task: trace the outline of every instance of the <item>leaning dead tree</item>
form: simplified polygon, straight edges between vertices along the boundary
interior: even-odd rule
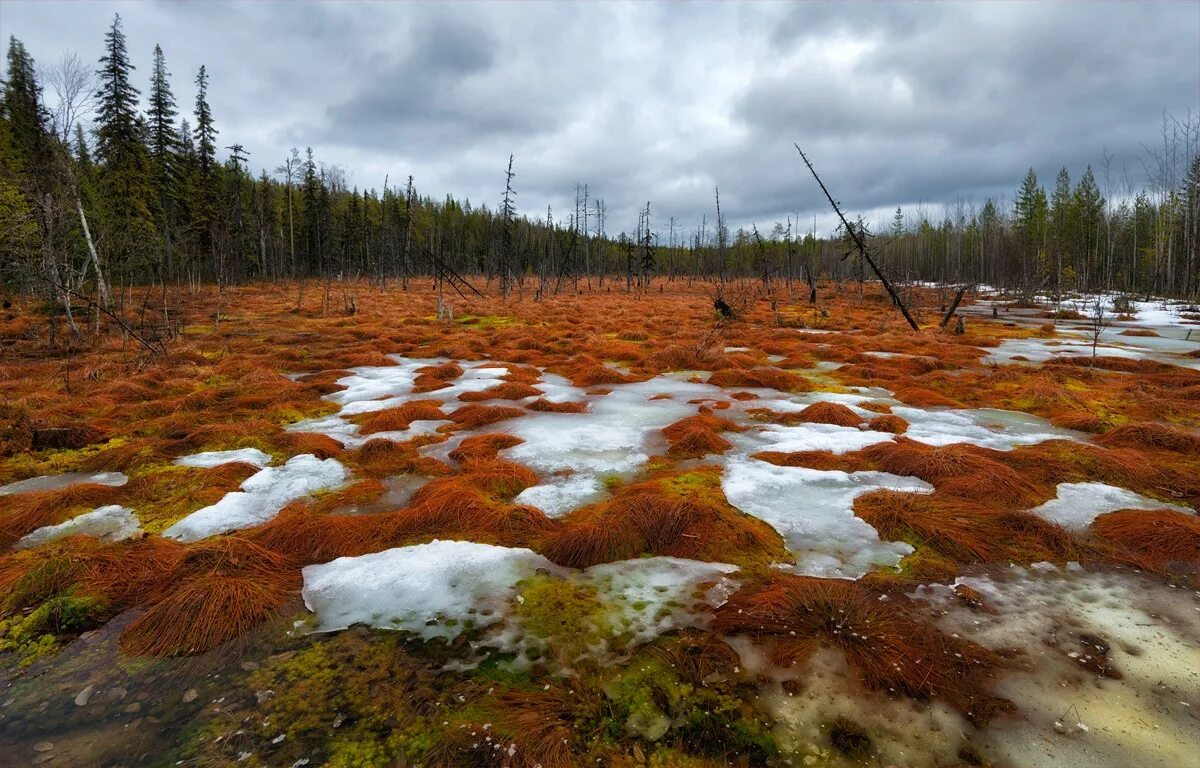
[[[878,278],[910,326],[915,330],[920,331],[919,326],[910,314],[905,305],[870,255],[865,243],[858,229],[849,222],[815,170],[812,164],[796,143],[794,145],[802,159],[812,174],[848,233],[863,260],[867,263]]]

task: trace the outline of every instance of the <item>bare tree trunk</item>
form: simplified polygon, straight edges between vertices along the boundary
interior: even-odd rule
[[[97,284],[102,307],[106,309],[112,306],[110,290],[103,273],[96,249],[92,238],[84,209],[80,197],[76,194],[76,206],[88,248],[90,261],[96,274]]]

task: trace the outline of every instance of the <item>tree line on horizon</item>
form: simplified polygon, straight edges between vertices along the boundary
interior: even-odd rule
[[[137,88],[119,14],[104,37],[104,54],[93,69],[69,53],[41,76],[23,43],[10,37],[0,110],[0,288],[43,297],[69,314],[81,295],[103,307],[120,304],[123,287],[303,279],[408,284],[409,278],[467,276],[537,297],[566,288],[645,287],[654,279],[761,280],[769,293],[775,283],[812,278],[863,279],[844,232],[821,236],[790,217],[761,235],[756,226],[730,233],[715,189],[715,217],[687,231],[670,217],[665,228],[650,202],[641,207],[634,233],[610,234],[606,203],[579,185],[574,209],[565,216],[518,214],[513,195],[512,157],[502,201],[496,208],[418,194],[412,178],[377,189],[348,188],[343,169],[317,161],[312,149],[293,149],[271,170],[251,171],[249,154],[231,137],[222,138],[208,100],[208,74],[202,65],[196,75],[197,97],[188,116],[180,115],[162,48],[155,45],[145,103]],[[1127,178],[1114,195],[1109,155],[1104,157],[1104,193],[1090,166],[1074,185],[1064,167],[1048,194],[1031,167],[1008,206],[1003,200],[950,204],[937,214],[901,210],[871,231],[860,219],[858,226],[892,281],[991,285],[1023,294],[1101,291],[1200,298],[1200,117],[1180,120],[1164,116],[1161,146],[1145,151],[1146,186],[1137,189]],[[52,112],[42,97],[48,81],[57,99]]]

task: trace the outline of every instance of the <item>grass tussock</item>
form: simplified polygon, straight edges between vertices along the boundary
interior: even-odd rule
[[[719,434],[724,431],[740,431],[740,427],[731,421],[717,416],[707,407],[702,406],[697,414],[677,421],[662,430],[668,442],[668,455],[674,458],[697,458],[712,453],[722,453],[733,445]]]
[[[894,434],[902,434],[907,431],[908,426],[908,422],[895,414],[887,413],[871,418],[868,423],[868,429],[880,432],[886,432]]]
[[[1166,572],[1173,564],[1188,563],[1194,565],[1200,561],[1200,519],[1195,515],[1165,509],[1161,510],[1122,510],[1098,516],[1091,525],[1092,533],[1113,549],[1114,558],[1151,571]]]
[[[1096,439],[1099,444],[1109,447],[1154,448],[1194,455],[1200,454],[1200,434],[1185,431],[1177,428],[1155,423],[1135,423],[1112,429]]]
[[[448,454],[450,459],[461,463],[473,460],[496,459],[499,451],[505,449],[519,445],[524,442],[521,438],[505,433],[489,433],[467,437],[463,440],[458,447]]]
[[[208,651],[243,635],[275,614],[300,585],[299,574],[283,556],[249,540],[238,537],[217,537],[188,546],[166,576],[159,590],[150,597],[150,606],[122,632],[120,643],[122,651],[135,655],[150,656],[192,655]]]
[[[550,401],[544,398],[539,398],[525,406],[529,411],[563,413],[582,413],[587,411],[589,405],[585,402],[556,402]]]
[[[760,367],[749,369],[732,368],[715,371],[707,382],[721,388],[732,388],[741,387],[774,389],[785,392],[801,393],[811,391],[814,387],[807,378],[791,372],[772,367]]]
[[[719,470],[713,467],[702,467],[688,472],[667,474],[620,489],[611,499],[576,510],[567,517],[560,528],[551,531],[541,542],[540,551],[559,565],[579,568],[646,554],[678,557],[759,567],[790,559],[782,540],[769,525],[732,507],[721,490]]]
[[[441,409],[442,401],[429,399],[408,401],[399,407],[365,413],[350,418],[352,421],[360,425],[361,434],[367,435],[382,432],[402,431],[407,429],[413,421],[424,420],[443,420],[447,417]]]
[[[360,474],[370,478],[383,478],[403,474],[421,474],[435,476],[447,474],[450,470],[446,465],[435,459],[420,455],[411,442],[402,443],[384,438],[372,438],[358,448],[343,453],[339,458],[344,463],[353,468]]]
[[[463,402],[476,402],[490,400],[507,400],[516,401],[531,397],[537,397],[543,394],[542,391],[524,382],[508,381],[478,392],[468,392],[460,394],[458,399]]]
[[[849,427],[858,427],[864,419],[843,404],[822,401],[810,405],[802,410],[796,415],[799,421],[807,423],[818,423]]]
[[[462,376],[464,370],[457,363],[449,362],[443,364],[423,367],[417,370],[413,388],[413,393],[423,393],[445,388],[449,382]]]
[[[971,721],[980,726],[999,714],[1016,711],[1012,703],[988,694],[987,686],[991,676],[1005,665],[998,654],[969,641],[952,637],[907,616],[904,605],[879,601],[875,594],[850,581],[822,579],[775,573],[763,583],[744,586],[717,610],[713,625],[715,631],[747,635],[760,641],[778,642],[778,661],[798,662],[819,643],[840,649],[860,682],[870,689],[901,694],[922,701],[939,699],[957,708]]]
[[[525,412],[521,409],[508,406],[497,406],[477,404],[470,404],[462,406],[449,414],[448,418],[461,428],[470,429],[475,429],[509,419],[520,417]]]
[[[103,505],[115,503],[121,496],[121,488],[98,484],[84,483],[53,490],[23,493],[10,496],[0,497],[0,549],[6,548],[27,534],[41,527],[60,523],[76,515]]]

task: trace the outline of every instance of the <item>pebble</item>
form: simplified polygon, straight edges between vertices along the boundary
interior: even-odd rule
[[[33,747],[34,751],[41,753],[44,752],[48,752],[54,749],[54,745],[52,742],[44,741],[36,743]]]
[[[194,701],[198,698],[198,691],[194,688],[190,688],[182,695],[182,701],[185,703],[190,703]]]
[[[90,684],[78,693],[74,699],[75,706],[86,706],[90,700],[95,688],[95,684]]]
[[[139,712],[141,708],[141,704],[138,702],[133,702],[124,709],[125,714],[134,714]]]
[[[112,697],[118,700],[122,700],[127,696],[128,692],[126,688],[119,686],[112,688]]]
[[[242,670],[247,671],[253,671],[258,670],[260,666],[257,662],[249,661],[242,661],[239,665]]]

